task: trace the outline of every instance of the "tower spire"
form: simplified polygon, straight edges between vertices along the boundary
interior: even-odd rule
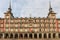
[[[8,10],[11,11],[12,10],[11,7],[11,0],[9,2],[9,6]]]
[[[32,17],[31,13],[30,12],[29,16]]]
[[[49,3],[49,11],[52,11],[51,2],[50,0]]]

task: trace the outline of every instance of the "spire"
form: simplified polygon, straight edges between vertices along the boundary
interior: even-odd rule
[[[8,10],[11,11],[12,10],[11,7],[11,0],[10,0],[9,5],[9,6]]]
[[[32,17],[31,12],[29,16]]]
[[[52,11],[51,2],[50,0],[49,3],[49,11]]]

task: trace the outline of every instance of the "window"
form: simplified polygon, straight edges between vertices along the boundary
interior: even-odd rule
[[[45,31],[48,32],[50,30],[47,28],[45,28]]]
[[[41,27],[44,27],[44,24],[41,24]]]
[[[53,37],[54,39],[56,34],[54,33],[53,33]]]
[[[37,27],[37,24],[32,25],[35,27]]]
[[[27,24],[25,24],[25,27],[27,27]]]
[[[16,33],[14,38],[18,38],[18,33],[17,35]]]
[[[58,35],[59,39],[60,37],[60,32]]]
[[[53,27],[55,25],[51,24],[50,23],[50,27]]]
[[[3,24],[1,24],[1,27],[3,27]]]
[[[44,38],[47,38],[46,32],[44,35]]]
[[[37,22],[39,22],[38,18],[36,21]]]
[[[25,29],[25,32],[29,31],[27,30],[29,29]]]
[[[47,18],[45,21],[45,23],[49,21]]]
[[[46,27],[50,26],[48,25],[50,24],[46,24]]]
[[[13,31],[13,29],[10,30]]]
[[[44,30],[44,28],[41,28],[41,32],[45,31]]]
[[[0,38],[2,38],[3,34],[0,34]]]
[[[40,29],[34,29],[35,33],[36,32]]]
[[[21,32],[24,30],[20,29],[20,33]]]
[[[8,33],[5,33],[4,38],[9,38],[9,37]]]
[[[10,24],[6,24],[6,27],[10,26],[8,25]]]
[[[28,38],[28,35],[26,34],[24,34],[24,38]]]
[[[10,21],[13,22],[13,20]]]
[[[41,22],[44,22],[43,18],[42,20],[41,18]]]
[[[6,16],[6,18],[9,18],[9,16]]]
[[[16,24],[15,27],[18,27],[18,24]]]
[[[23,34],[19,34],[19,38],[23,38]]]
[[[32,38],[32,34],[29,34],[29,38]]]
[[[48,36],[48,38],[51,38],[51,33],[49,33]]]
[[[11,32],[10,37],[11,38],[13,38],[13,34]]]
[[[20,20],[17,21],[20,22],[21,22],[21,18]]]
[[[9,29],[6,29],[6,31],[9,31]]]
[[[40,33],[39,36],[39,38],[42,38],[42,33]]]
[[[27,19],[26,22],[29,22]]]
[[[53,19],[50,19],[50,23],[53,23]]]
[[[60,27],[60,24],[58,24],[58,27]]]
[[[22,22],[25,22],[24,18],[23,20],[22,18]]]
[[[37,38],[37,34],[34,34],[34,38]]]
[[[15,24],[10,24],[10,27],[14,27]]]
[[[17,33],[18,30],[19,29],[15,29]]]

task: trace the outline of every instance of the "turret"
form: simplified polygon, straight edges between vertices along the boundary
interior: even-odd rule
[[[5,14],[4,12],[5,16],[5,18],[14,18],[14,17],[11,11],[12,11],[11,4],[11,0],[10,1],[8,10]]]
[[[47,17],[50,18],[54,18],[52,19],[56,18],[56,14],[53,10],[51,6],[51,2],[49,2],[49,12]]]

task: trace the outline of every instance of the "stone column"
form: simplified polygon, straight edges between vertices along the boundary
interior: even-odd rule
[[[13,40],[15,36],[15,35],[13,32]]]
[[[3,40],[4,38],[4,32],[3,34]]]
[[[10,33],[8,34],[9,36],[10,39]]]
[[[24,37],[24,32],[23,34],[23,39]]]
[[[39,38],[39,33],[37,33],[37,38]]]
[[[53,38],[53,33],[51,33],[51,38]]]
[[[48,37],[48,32],[47,34],[47,39]]]
[[[18,34],[18,40],[19,38],[19,32]]]
[[[58,36],[58,33],[56,33],[56,38],[60,38]]]
[[[44,38],[44,33],[42,33],[42,38]]]
[[[34,33],[32,33],[32,37],[34,38]]]
[[[29,39],[29,35],[28,33],[28,37]]]

